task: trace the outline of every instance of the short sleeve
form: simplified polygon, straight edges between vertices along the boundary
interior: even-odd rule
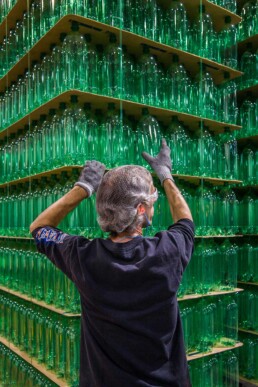
[[[167,232],[170,239],[176,244],[180,258],[181,256],[182,271],[184,271],[190,260],[193,253],[194,247],[194,223],[189,219],[181,219],[168,228]]]
[[[32,233],[32,235],[35,241],[37,249],[40,253],[44,254],[51,260],[53,264],[57,267],[74,282],[76,282],[75,271],[75,267],[79,268],[78,259],[78,247],[82,242],[86,243],[90,241],[85,238],[71,235],[70,235],[61,231],[60,229],[48,226],[43,226],[45,227],[35,229]]]

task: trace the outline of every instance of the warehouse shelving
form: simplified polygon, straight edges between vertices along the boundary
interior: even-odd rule
[[[206,64],[216,84],[222,83],[224,79],[224,73],[229,72],[231,80],[238,77],[243,73],[216,62],[196,55],[149,39],[81,16],[73,15],[67,15],[61,19],[16,63],[0,81],[0,91],[9,86],[11,82],[16,80],[18,75],[31,66],[33,60],[39,59],[41,51],[45,52],[51,43],[57,43],[60,32],[70,32],[70,20],[79,22],[83,31],[91,33],[93,38],[93,43],[99,43],[104,44],[108,42],[109,33],[115,33],[119,40],[137,55],[141,54],[143,44],[148,45],[162,63],[170,63],[172,54],[178,54],[180,60],[191,74],[195,75],[199,70],[199,63]],[[115,103],[116,107],[124,110],[127,115],[133,114],[136,118],[140,118],[142,108],[146,106],[140,103],[74,90],[70,90],[61,94],[29,113],[25,116],[0,132],[0,140],[13,133],[33,120],[38,119],[40,115],[48,113],[50,108],[57,108],[60,102],[69,102],[71,94],[79,95],[80,102],[91,102],[94,108],[100,108],[104,110],[109,102]],[[200,120],[215,133],[222,133],[225,127],[229,127],[233,130],[239,130],[240,126],[221,122],[193,115],[152,106],[147,106],[150,114],[155,116],[163,122],[169,122],[170,117],[175,115],[193,130],[197,130]],[[217,31],[223,28],[225,16],[231,16],[233,24],[238,24],[242,18],[207,0],[203,0],[202,4],[206,6],[207,12],[211,14]],[[66,386],[67,382],[60,379],[55,375],[4,338],[0,338],[0,341],[36,368],[59,386]],[[29,4],[28,0],[19,0],[0,25],[0,38],[15,25],[15,21],[20,17]],[[79,317],[79,314],[66,313],[62,310],[4,287],[0,287],[5,292],[68,317]],[[197,184],[203,181],[208,181],[215,185],[221,185],[226,183],[237,184],[242,182],[238,180],[229,180],[216,178],[184,175],[173,175],[179,178]],[[65,166],[56,169],[2,184],[0,187],[21,183],[52,174],[73,169],[81,166]],[[217,347],[206,353],[190,353],[187,358],[189,361],[241,347],[241,342],[233,346]],[[212,296],[236,293],[243,290],[238,288],[231,290],[198,295],[187,295],[177,300],[182,301]],[[197,13],[200,0],[183,0],[188,12],[193,16]],[[224,238],[239,237],[243,235],[219,235],[215,236],[200,236],[196,238]],[[28,238],[12,236],[0,236],[0,238],[21,239],[32,240]]]

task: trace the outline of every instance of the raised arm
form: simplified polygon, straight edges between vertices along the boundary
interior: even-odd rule
[[[33,222],[30,226],[30,232],[33,232],[36,228],[40,227],[45,226],[57,227],[58,225],[67,215],[70,212],[79,205],[82,200],[86,198],[91,196],[95,192],[96,192],[103,176],[105,171],[105,165],[102,164],[96,161],[88,161],[85,165],[82,170],[78,181],[70,191],[40,214]]]
[[[181,219],[187,218],[188,219],[193,220],[190,210],[185,200],[179,190],[175,184],[174,180],[171,173],[172,169],[172,164],[170,156],[170,149],[167,145],[165,139],[163,139],[161,149],[159,153],[155,158],[151,156],[145,152],[141,153],[144,158],[150,165],[156,173],[161,182],[161,184],[164,188],[169,204],[172,217],[175,223],[176,222]]]

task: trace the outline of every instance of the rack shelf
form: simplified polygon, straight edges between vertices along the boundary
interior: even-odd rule
[[[180,121],[184,122],[188,126],[189,126],[194,130],[198,128],[200,120],[211,130],[218,133],[223,132],[225,127],[229,127],[233,130],[240,130],[240,126],[224,123],[206,118],[202,118],[189,114],[157,107],[150,106],[135,102],[125,100],[121,100],[117,98],[94,94],[77,90],[70,90],[60,94],[31,112],[22,118],[0,132],[0,139],[2,139],[8,134],[15,133],[20,128],[34,120],[38,120],[41,114],[48,114],[50,108],[58,108],[60,102],[70,103],[70,95],[76,95],[80,98],[80,102],[91,102],[95,107],[103,110],[107,110],[107,104],[111,102],[115,104],[117,109],[118,108],[124,109],[127,115],[134,115],[138,120],[141,116],[142,108],[147,107],[151,115],[155,115],[160,120],[168,124],[173,115],[177,115]]]
[[[206,10],[212,17],[216,30],[221,30],[225,25],[224,19],[226,15],[231,17],[232,24],[238,24],[242,20],[240,16],[228,10],[227,9],[215,4],[215,3],[208,0],[202,0],[202,5],[205,5]],[[183,0],[182,2],[184,3],[187,8],[189,12],[193,17],[197,16],[198,7],[199,3],[198,0],[191,1],[187,0]]]
[[[181,62],[183,62],[187,70],[194,76],[199,70],[199,62],[207,65],[215,83],[219,84],[224,81],[224,71],[229,72],[231,79],[238,77],[243,74],[240,71],[233,69],[216,62],[164,44],[160,43],[130,32],[98,22],[94,20],[80,16],[74,15],[66,15],[59,20],[19,61],[0,79],[0,91],[2,91],[12,82],[17,80],[17,74],[23,73],[25,69],[30,67],[33,60],[40,60],[40,52],[49,52],[51,43],[59,43],[59,37],[61,32],[70,33],[70,21],[75,19],[84,29],[84,33],[94,31],[93,40],[94,44],[108,44],[109,33],[115,33],[121,44],[125,44],[135,55],[139,56],[142,52],[142,44],[150,46],[151,52],[156,54],[161,62],[167,64],[171,63],[171,54],[178,54]]]
[[[0,188],[3,188],[11,185],[15,185],[26,182],[56,173],[57,174],[59,174],[64,171],[68,172],[72,170],[73,169],[80,169],[83,167],[79,165],[73,165],[71,166],[64,166],[32,175],[0,184]],[[240,184],[243,182],[239,180],[231,180],[216,178],[196,176],[179,174],[173,174],[174,177],[179,179],[198,184],[201,181],[206,181],[211,183],[215,185],[222,185],[226,183],[229,184]]]
[[[213,347],[211,351],[203,353],[196,353],[196,352],[187,355],[187,360],[190,361],[213,355],[223,352],[235,349],[240,347],[244,344],[239,342],[234,345],[235,346],[219,347]]]
[[[205,294],[191,294],[180,297],[177,298],[178,302],[183,301],[195,299],[199,299],[205,297],[217,296],[221,295],[225,295],[234,293],[243,291],[243,289],[239,288],[233,288],[235,289],[225,291],[209,292]]]
[[[250,379],[250,380],[241,376],[239,378],[239,382],[241,387],[253,387],[258,386],[258,380],[256,380]]]
[[[247,93],[251,93],[254,98],[257,98],[258,96],[258,83],[256,84],[243,89],[239,89],[237,92],[238,101],[244,99]]]
[[[237,283],[241,285],[254,286],[258,286],[258,283],[256,282],[250,282],[238,281]]]
[[[204,239],[213,238],[230,238],[243,237],[243,235],[241,234],[237,234],[235,235],[211,235],[199,236],[195,236],[195,238],[200,239],[200,238]]]
[[[66,317],[79,317],[82,315],[79,313],[73,313],[67,312],[63,310],[52,305],[48,304],[43,301],[40,301],[36,299],[25,295],[21,293],[10,289],[3,286],[0,286],[0,290],[4,292],[15,296],[19,298],[37,305],[56,313],[60,314]]]
[[[66,387],[68,386],[67,382],[63,379],[59,378],[57,378],[57,375],[53,372],[47,369],[45,365],[39,363],[34,359],[29,356],[26,352],[21,350],[16,346],[5,338],[1,336],[0,337],[0,342],[3,344],[24,360],[35,368],[58,386],[61,387]]]
[[[255,135],[243,138],[237,139],[238,144],[242,146],[245,146],[248,142],[252,142],[253,144],[258,145],[258,134],[256,135]]]
[[[258,34],[254,34],[256,35],[251,36],[240,42],[238,42],[238,54],[242,55],[242,54],[246,49],[246,47],[247,43],[251,42],[253,46],[254,51],[256,51],[258,47]]]
[[[241,332],[250,334],[255,335],[257,335],[258,337],[258,332],[256,331],[248,330],[241,328],[237,329]]]

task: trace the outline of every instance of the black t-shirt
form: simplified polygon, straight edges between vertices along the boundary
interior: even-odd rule
[[[68,235],[57,229],[48,226],[34,230],[33,234],[39,251],[44,254],[75,283],[80,293],[82,310],[81,324],[80,387],[121,387],[156,386],[185,387],[190,385],[180,317],[177,299],[177,292],[183,272],[191,258],[194,242],[194,223],[187,219],[183,219],[172,225],[167,231],[158,232],[154,237],[137,237],[125,243],[115,243],[108,239],[97,238],[91,241],[83,237]]]

